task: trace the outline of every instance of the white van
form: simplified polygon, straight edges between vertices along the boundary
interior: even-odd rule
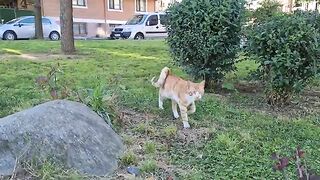
[[[166,14],[164,13],[158,13],[154,12],[156,13],[152,13],[138,14],[133,16],[126,24],[115,27],[112,31],[110,35],[111,39],[117,39],[121,38],[126,39],[138,39],[167,37],[167,31],[165,25],[167,19],[166,18]]]

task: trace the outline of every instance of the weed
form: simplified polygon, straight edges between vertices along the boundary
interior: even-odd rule
[[[147,128],[146,124],[144,123],[139,123],[134,129],[134,131],[141,133],[145,133]]]
[[[142,172],[146,173],[150,173],[155,172],[158,167],[157,164],[158,163],[154,160],[147,160],[143,162],[142,163],[141,167],[140,167]]]
[[[154,136],[156,132],[154,128],[154,127],[151,126],[145,123],[139,123],[134,129],[135,132],[138,132],[142,134],[146,134],[152,136]]]
[[[123,135],[122,138],[125,144],[128,145],[133,145],[134,141],[134,138],[131,136],[127,135]]]
[[[150,142],[146,142],[144,146],[144,149],[146,154],[154,154],[156,151],[156,146],[154,142],[148,141]]]
[[[177,132],[177,127],[173,125],[170,125],[166,127],[163,129],[163,135],[167,138],[172,138],[176,136]]]
[[[26,172],[32,176],[33,178],[42,180],[53,179],[63,179],[76,180],[85,179],[85,177],[80,175],[78,172],[71,169],[66,168],[59,164],[49,159],[44,159],[40,161],[38,160],[33,160],[25,162],[22,163],[22,166]]]
[[[137,160],[138,162],[136,155],[131,151],[129,151],[125,153],[121,158],[121,162],[124,166],[133,165],[137,164]]]

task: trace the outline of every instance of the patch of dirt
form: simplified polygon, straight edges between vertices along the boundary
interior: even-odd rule
[[[0,56],[0,61],[3,60],[20,59],[28,60],[33,61],[41,61],[56,60],[69,59],[71,60],[75,59],[79,59],[83,58],[79,55],[72,55],[54,54],[24,54],[18,55],[8,54],[4,54]]]
[[[169,153],[174,144],[177,143],[187,145],[192,143],[197,144],[202,144],[211,137],[211,131],[207,128],[192,128],[186,130],[182,128],[182,122],[178,120],[173,120],[169,117],[165,119],[153,114],[146,113],[142,113],[127,109],[119,109],[119,119],[121,126],[120,134],[122,137],[131,138],[134,142],[127,143],[125,152],[131,151],[138,157],[138,164],[133,166],[139,167],[144,160],[153,159],[157,162],[157,168],[156,172],[149,174],[143,174],[139,177],[143,179],[149,178],[162,179],[173,179],[175,172],[180,168],[175,166],[171,162]],[[128,167],[120,164],[119,168],[111,178],[116,180],[123,179],[129,179],[134,177],[125,170]],[[154,155],[146,154],[144,146],[148,142],[152,142],[156,144],[156,151]],[[176,126],[176,132],[171,136],[165,136],[163,132],[167,126]],[[141,127],[145,128],[143,131]]]

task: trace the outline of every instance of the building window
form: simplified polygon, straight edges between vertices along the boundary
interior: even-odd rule
[[[74,6],[86,6],[86,0],[73,0],[72,2]]]
[[[136,11],[139,12],[146,12],[146,0],[136,0]]]
[[[80,36],[87,35],[87,24],[85,23],[74,23],[73,26],[73,31],[75,36],[79,36],[80,34]]]
[[[108,5],[109,9],[114,10],[122,10],[122,0],[109,0],[109,4]]]

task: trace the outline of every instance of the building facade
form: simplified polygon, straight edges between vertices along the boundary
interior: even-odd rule
[[[156,8],[155,0],[73,0],[73,9],[74,25],[73,27],[75,36],[92,37],[104,37],[109,36],[112,28],[118,25],[123,24],[136,13],[154,12]],[[44,16],[50,17],[59,21],[60,11],[59,0],[42,0],[42,12]]]
[[[73,6],[73,17],[74,23],[73,27],[75,36],[80,37],[108,37],[111,32],[112,28],[118,25],[123,24],[135,14],[140,13],[154,12],[157,8],[156,0],[72,0]],[[55,19],[59,24],[60,18],[60,0],[41,0],[42,12],[43,16],[47,16]],[[33,5],[30,0],[0,0],[0,8],[15,9],[21,9],[30,10],[31,13],[33,9]]]

